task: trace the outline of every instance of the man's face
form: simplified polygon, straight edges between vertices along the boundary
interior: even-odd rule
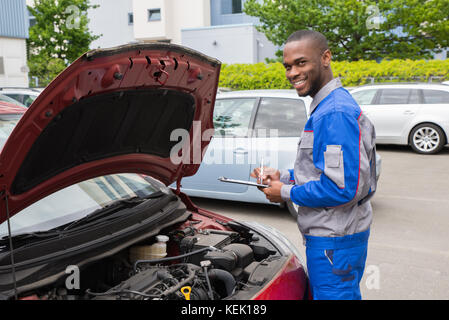
[[[323,74],[325,69],[323,63],[327,63],[319,49],[315,46],[313,41],[306,39],[302,40],[292,41],[286,44],[284,48],[283,55],[284,66],[286,70],[286,77],[292,84],[296,90],[299,96],[305,96],[309,95],[313,97],[321,88],[323,85],[324,78]]]

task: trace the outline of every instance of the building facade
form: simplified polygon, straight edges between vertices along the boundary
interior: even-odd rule
[[[243,11],[243,7],[246,0],[210,0],[211,25],[198,28],[185,28],[181,30],[182,38],[182,44],[214,57],[225,63],[254,63],[263,62],[268,58],[275,58],[275,54],[278,48],[269,41],[263,33],[257,31],[256,26],[259,22],[257,18],[246,15]]]
[[[264,34],[257,31],[255,27],[258,22],[258,18],[250,17],[243,13],[243,7],[245,0],[91,0],[91,4],[100,6],[87,12],[90,20],[89,27],[93,34],[103,35],[91,44],[91,48],[100,48],[110,47],[135,41],[159,41],[184,45],[216,58],[225,63],[253,63],[265,61],[266,58],[274,58],[277,48],[267,40]]]
[[[101,35],[100,38],[94,41],[90,45],[91,49],[112,47],[136,41],[134,35],[133,12],[133,0],[90,0],[90,5],[98,5],[99,7],[88,10],[89,26],[89,30],[95,35]]]
[[[178,44],[182,44],[181,34],[181,30],[187,28],[194,28],[210,26],[210,0],[133,0],[134,28],[134,36],[137,41],[161,41],[174,43]]]
[[[28,87],[28,73],[26,47],[26,40],[29,36],[28,30],[29,26],[28,13],[25,0],[1,0],[0,3],[0,87]]]
[[[266,58],[274,58],[277,50],[277,47],[267,40],[264,34],[257,31],[254,24],[246,24],[224,25],[182,30],[182,44],[188,47],[192,48],[210,56],[214,57],[224,63],[253,63],[264,62]]]
[[[242,12],[245,0],[210,0],[211,16],[211,25],[198,28],[185,28],[181,30],[182,38],[182,44],[214,57],[225,63],[254,63],[263,62],[268,58],[275,58],[275,54],[278,48],[269,41],[264,34],[256,30],[256,25],[260,22],[257,18],[249,16]]]

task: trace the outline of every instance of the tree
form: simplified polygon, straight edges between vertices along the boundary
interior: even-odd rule
[[[323,33],[327,38],[335,60],[377,60],[386,58],[411,59],[427,59],[432,57],[433,53],[438,53],[449,46],[449,22],[448,18],[449,6],[449,0],[381,0],[375,1],[345,0],[247,0],[244,7],[244,12],[249,15],[258,17],[261,23],[257,28],[266,35],[269,40],[275,44],[280,46],[284,44],[289,34],[300,29],[312,29]]]
[[[30,76],[39,77],[39,85],[46,85],[67,66],[88,50],[91,42],[99,38],[99,36],[91,34],[88,29],[87,9],[99,7],[91,5],[89,0],[34,0],[34,5],[28,9],[35,19],[35,23],[29,30],[30,35],[27,41],[28,51],[28,63],[30,70]]]

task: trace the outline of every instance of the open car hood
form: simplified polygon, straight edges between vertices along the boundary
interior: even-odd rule
[[[150,175],[168,185],[186,176],[193,175],[198,169],[213,132],[213,110],[221,65],[219,61],[182,46],[162,43],[139,43],[107,49],[93,50],[83,55],[60,74],[37,98],[16,126],[0,154],[0,222],[6,221],[7,213],[11,216],[42,198],[67,186],[98,176],[127,172]]]

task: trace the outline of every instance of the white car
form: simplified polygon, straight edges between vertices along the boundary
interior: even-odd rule
[[[368,85],[352,89],[351,93],[364,112],[373,123],[376,130],[376,144],[387,144],[410,145],[415,152],[423,154],[434,154],[440,151],[448,143],[449,125],[449,86],[442,84],[425,84],[416,83],[412,84],[384,84]]]
[[[38,96],[41,93],[42,89],[32,88],[4,87],[6,88],[0,88],[0,94],[7,96],[19,102],[27,107],[29,107],[32,103]]]

